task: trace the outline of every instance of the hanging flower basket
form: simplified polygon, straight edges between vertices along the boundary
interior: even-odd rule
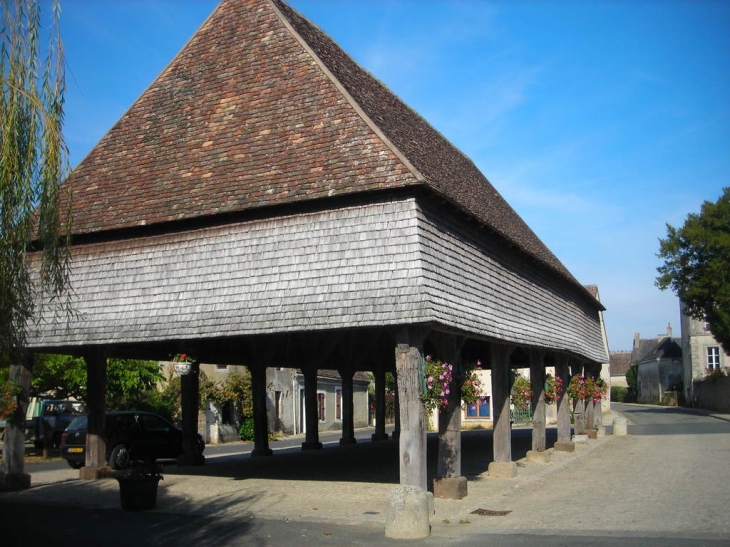
[[[174,368],[174,372],[178,375],[186,375],[190,373],[191,369],[191,363],[184,363],[180,362],[182,363],[174,363],[173,368]]]
[[[174,372],[178,375],[186,375],[190,374],[192,366],[192,360],[191,356],[185,353],[184,353],[173,356],[173,366]]]
[[[427,355],[425,360],[424,375],[425,390],[421,395],[421,400],[428,411],[447,408],[453,380],[457,379],[461,381],[460,399],[466,404],[473,404],[485,397],[480,379],[473,367],[480,368],[482,363],[478,361],[475,365],[466,367],[463,377],[459,376],[459,372],[450,363],[446,363],[433,359],[431,355]]]

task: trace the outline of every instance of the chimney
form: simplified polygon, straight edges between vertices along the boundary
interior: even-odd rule
[[[668,323],[667,328],[667,337],[671,339],[672,337],[672,330],[671,323]]]
[[[636,332],[635,331],[634,336],[633,347],[635,348],[639,346],[640,344],[640,333]]]

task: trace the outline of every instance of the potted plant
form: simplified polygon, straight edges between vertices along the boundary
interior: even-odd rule
[[[135,461],[128,468],[112,472],[111,476],[119,482],[122,509],[126,511],[135,511],[150,510],[155,508],[159,481],[164,479],[162,473],[163,467],[159,464]]]

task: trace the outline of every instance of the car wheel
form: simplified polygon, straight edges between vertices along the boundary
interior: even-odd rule
[[[67,460],[68,465],[73,469],[81,469],[86,464],[83,462],[79,462],[75,461]]]
[[[121,444],[114,447],[110,453],[109,462],[111,468],[117,470],[122,469],[128,466],[130,462],[130,452],[129,448],[122,444]]]

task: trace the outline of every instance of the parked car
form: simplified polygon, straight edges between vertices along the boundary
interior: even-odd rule
[[[157,414],[141,411],[121,411],[107,413],[104,434],[106,445],[106,456],[109,466],[115,469],[122,469],[128,466],[130,462],[139,460],[152,461],[159,459],[175,459],[183,453],[183,442],[182,431]],[[71,422],[62,435],[60,449],[61,455],[73,469],[79,469],[85,465],[86,441],[88,421],[87,416],[79,416]],[[202,453],[206,444],[198,433],[197,438],[197,449]]]
[[[50,433],[50,445],[57,448],[60,444],[62,433],[76,417],[83,415],[86,411],[84,404],[78,401],[65,399],[61,400],[46,399],[36,402],[34,416],[26,422],[26,438],[32,438],[36,448],[43,448],[45,441],[44,436],[47,429]]]

